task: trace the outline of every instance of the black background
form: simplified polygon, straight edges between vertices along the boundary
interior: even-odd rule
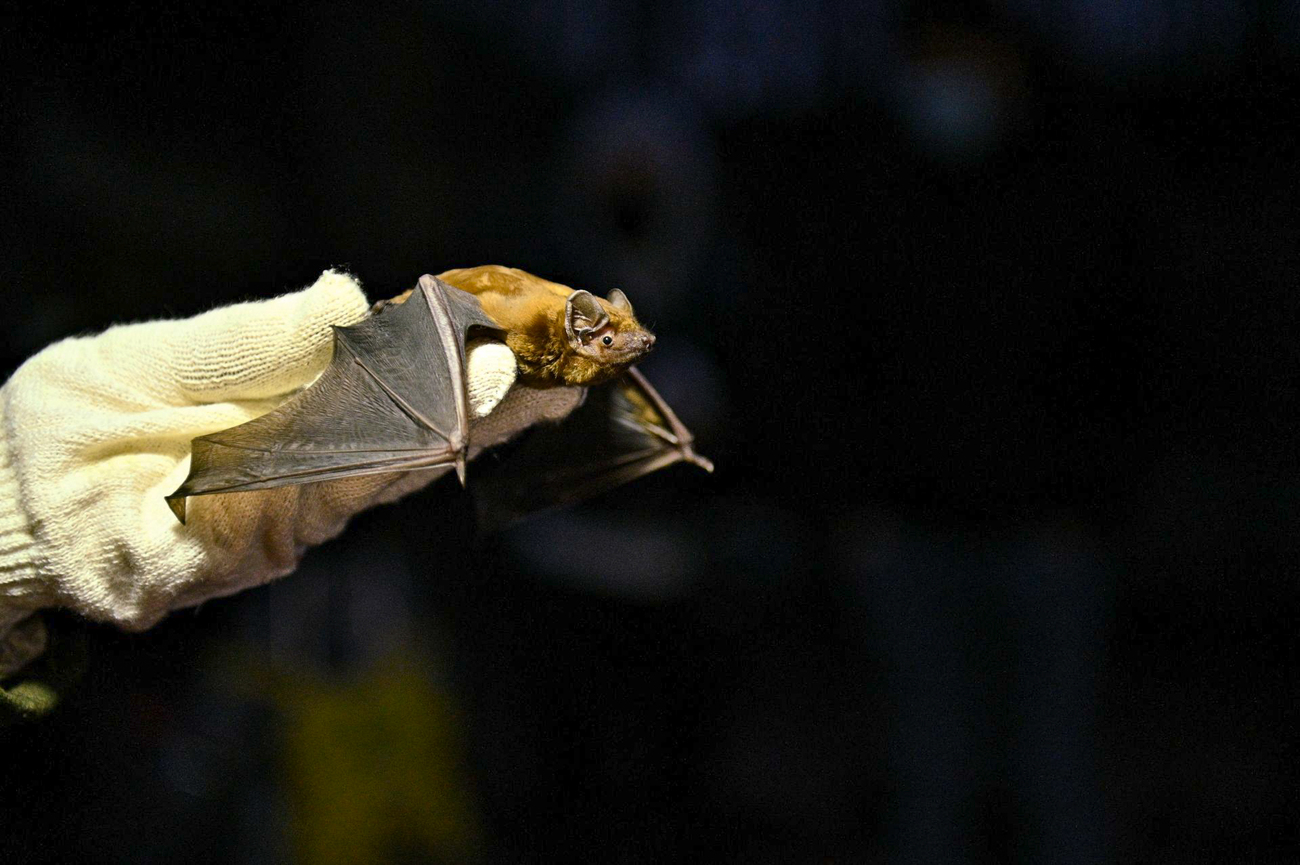
[[[622,286],[660,338],[645,367],[720,467],[711,478],[678,467],[570,514],[542,519],[476,548],[462,496],[446,484],[363,517],[284,582],[176,615],[144,636],[91,627],[92,663],[82,683],[53,719],[5,732],[4,862],[336,861],[301,839],[316,830],[286,753],[304,714],[290,686],[245,687],[246,657],[325,687],[355,687],[395,655],[438,695],[455,770],[429,766],[413,790],[458,790],[470,816],[429,841],[393,815],[376,861],[1098,862],[1287,861],[1296,856],[1296,581],[1297,178],[1300,6],[1292,2],[827,3],[456,2],[431,6],[286,3],[256,15],[217,5],[34,8],[4,16],[2,356],[8,371],[56,338],[302,288],[329,265],[355,272],[373,299],[398,293],[422,273],[495,261],[599,292]],[[413,718],[374,706],[351,742],[364,767],[388,760]],[[364,788],[323,803],[339,826],[369,806]]]

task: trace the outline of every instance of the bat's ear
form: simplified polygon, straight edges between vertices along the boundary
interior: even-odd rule
[[[565,321],[566,333],[573,347],[582,346],[583,338],[608,323],[608,316],[594,296],[585,290],[575,290],[569,296],[566,303]]]
[[[635,317],[632,305],[624,292],[619,289],[615,288],[608,293],[606,300],[615,309],[629,316]]]

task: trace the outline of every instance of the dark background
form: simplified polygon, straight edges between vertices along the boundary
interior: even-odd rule
[[[1124,862],[1294,861],[1297,854],[1297,459],[1297,116],[1300,100],[1300,3],[1155,0],[687,3],[458,0],[426,6],[287,3],[255,15],[216,5],[33,8],[3,17],[2,357],[6,370],[59,337],[299,289],[330,265],[347,266],[377,299],[449,267],[502,262],[598,292],[622,286],[661,338],[647,370],[720,466],[712,478],[678,467],[577,511],[533,522],[476,548],[463,497],[446,484],[365,516],[283,582],[175,615],[144,636],[90,627],[91,663],[77,690],[50,720],[4,732],[3,861],[22,862]]]

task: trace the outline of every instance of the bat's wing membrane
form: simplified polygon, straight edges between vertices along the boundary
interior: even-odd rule
[[[354,326],[335,328],[335,353],[330,365],[314,384],[273,411],[242,425],[194,439],[190,474],[180,488],[166,498],[174,513],[184,521],[186,496],[261,489],[358,475],[454,465],[463,479],[468,439],[469,408],[465,382],[465,336],[472,325],[497,329],[472,296],[426,275],[405,303],[390,305],[380,313]]]
[[[633,367],[613,384],[591,390],[584,404],[557,427],[533,430],[529,438],[489,471],[477,473],[471,488],[481,531],[499,530],[529,515],[579,502],[677,462],[686,462],[712,472],[713,463],[694,451],[692,434],[640,372]]]

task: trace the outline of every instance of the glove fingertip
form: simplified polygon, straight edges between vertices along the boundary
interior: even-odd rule
[[[296,317],[306,330],[315,332],[333,325],[350,325],[366,317],[370,305],[357,279],[351,275],[341,271],[329,269],[324,271],[313,285],[298,294],[300,302]]]
[[[473,415],[477,418],[485,417],[495,409],[513,385],[517,376],[517,363],[514,355],[507,346],[497,340],[479,339],[467,343],[467,388]]]
[[[331,325],[349,325],[364,318],[369,307],[364,294],[354,277],[335,271],[326,271],[310,287],[280,297],[225,307],[181,323],[172,340],[172,362],[177,380],[185,394],[198,401],[234,398],[264,398],[289,391],[311,380],[327,364],[332,346]]]

